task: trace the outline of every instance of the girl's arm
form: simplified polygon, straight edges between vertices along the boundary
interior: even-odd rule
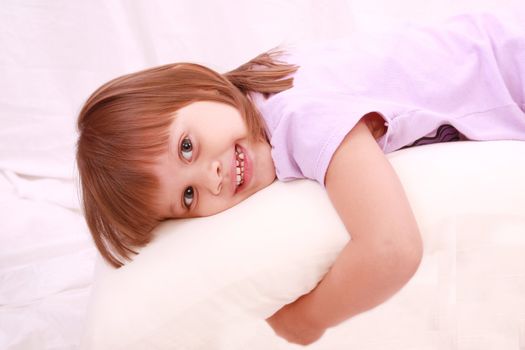
[[[308,344],[318,339],[328,327],[332,327],[353,316],[370,309],[385,301],[400,289],[416,271],[422,257],[422,243],[416,222],[399,179],[378,145],[374,135],[377,130],[373,127],[380,116],[371,114],[360,121],[346,137],[333,156],[326,175],[326,189],[331,200],[352,238],[342,251],[329,271],[313,291],[290,304],[285,306],[267,320],[277,334],[294,343]]]

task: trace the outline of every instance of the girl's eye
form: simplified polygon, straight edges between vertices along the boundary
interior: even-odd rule
[[[188,208],[190,207],[193,201],[194,193],[193,186],[192,188],[191,186],[186,188],[183,195],[184,205]]]
[[[192,150],[193,148],[191,140],[188,138],[184,138],[181,143],[181,155],[187,160],[191,160],[192,156]]]

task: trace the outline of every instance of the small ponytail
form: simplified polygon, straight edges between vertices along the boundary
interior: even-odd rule
[[[283,55],[283,51],[279,50],[271,50],[259,55],[248,62],[229,72],[224,74],[224,77],[237,87],[242,92],[246,94],[251,91],[261,93],[266,97],[272,94],[281,92],[290,88],[293,86],[293,78],[291,75],[297,71],[297,66],[280,61],[277,57]]]

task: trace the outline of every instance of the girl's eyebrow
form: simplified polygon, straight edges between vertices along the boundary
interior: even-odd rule
[[[168,144],[168,153],[170,157],[174,157],[179,160],[180,160],[180,154],[179,154],[181,138],[183,133],[176,129],[177,130],[172,130],[173,132],[171,136],[173,135],[173,137],[170,137]],[[175,140],[177,141],[172,141]]]
[[[175,203],[171,203],[169,207],[169,212],[171,217],[173,218],[177,218],[178,216],[177,211],[177,207]]]

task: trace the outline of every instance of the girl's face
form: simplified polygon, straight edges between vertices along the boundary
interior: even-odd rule
[[[154,171],[160,179],[160,214],[166,218],[176,218],[208,216],[230,208],[273,182],[276,176],[270,146],[266,141],[254,141],[248,133],[246,125],[239,111],[232,106],[218,102],[200,101],[186,106],[178,111],[170,128],[169,150],[159,158]]]

